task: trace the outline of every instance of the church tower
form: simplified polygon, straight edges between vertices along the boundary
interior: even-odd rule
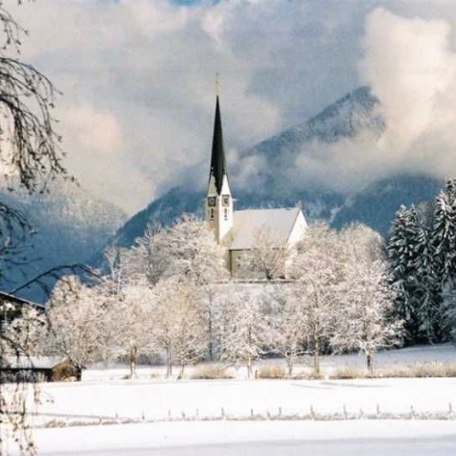
[[[223,141],[223,137],[220,107],[218,90],[217,90],[214,128],[210,169],[207,196],[205,202],[205,208],[206,220],[211,228],[215,231],[217,242],[223,242],[225,238],[233,226],[233,201],[228,181]]]

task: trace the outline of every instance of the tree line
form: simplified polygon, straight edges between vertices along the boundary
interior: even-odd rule
[[[403,320],[406,333],[406,341],[411,344],[419,342],[440,342],[456,338],[456,180],[450,179],[434,201],[426,202],[418,206],[401,207],[396,215],[387,244],[388,258],[391,270],[391,283],[397,291],[395,302],[395,311],[398,317]]]
[[[225,250],[216,243],[213,233],[204,222],[192,216],[184,216],[169,228],[152,227],[129,249],[110,248],[105,252],[106,272],[99,283],[84,283],[74,276],[64,278],[56,286],[49,301],[46,319],[35,314],[16,321],[17,326],[11,333],[27,335],[29,351],[64,356],[80,369],[94,362],[113,359],[128,361],[132,378],[136,375],[136,365],[140,357],[160,357],[166,365],[167,377],[177,366],[181,378],[186,366],[204,360],[215,360],[232,365],[246,366],[249,377],[253,375],[254,361],[264,356],[278,355],[285,360],[290,377],[299,355],[312,356],[315,376],[320,376],[320,357],[322,353],[356,351],[365,354],[367,369],[373,370],[375,354],[379,348],[400,345],[402,338],[402,320],[394,313],[395,291],[390,278],[381,237],[366,226],[355,224],[337,232],[324,223],[317,223],[309,228],[301,241],[293,247],[278,241],[273,232],[261,230],[257,233],[254,248],[240,260],[239,275],[256,280],[242,282],[230,277],[225,262]],[[42,321],[31,326],[30,321]]]

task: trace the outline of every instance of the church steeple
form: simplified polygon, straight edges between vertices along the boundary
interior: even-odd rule
[[[217,194],[220,195],[221,193],[223,181],[223,176],[227,176],[226,167],[226,161],[224,152],[223,133],[220,109],[219,95],[217,93],[216,99],[216,103],[214,127],[213,135],[212,150],[209,181],[212,178],[214,178]]]
[[[217,75],[216,82],[217,91],[212,148],[210,169],[207,196],[205,204],[205,209],[206,219],[209,225],[214,229],[217,241],[221,243],[233,226],[233,202],[227,176],[227,168],[224,150],[222,125],[220,108],[219,91],[219,80]]]

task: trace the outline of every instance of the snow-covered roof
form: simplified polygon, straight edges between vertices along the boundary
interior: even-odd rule
[[[270,230],[279,243],[283,243],[287,242],[300,212],[300,208],[296,207],[292,208],[266,209],[247,210],[234,211],[234,224],[231,235],[232,240],[229,250],[243,250],[252,248],[254,244],[256,235],[259,230],[264,229]]]
[[[12,357],[6,359],[6,363],[9,368],[18,369],[51,369],[57,365],[65,360],[65,358],[57,356],[53,356],[47,357],[43,356],[31,357],[20,356],[22,357]]]
[[[3,302],[9,302],[17,304],[26,304],[34,306],[39,308],[43,308],[43,310],[45,306],[42,304],[33,302],[28,300],[11,294],[6,292],[0,291],[0,304]]]

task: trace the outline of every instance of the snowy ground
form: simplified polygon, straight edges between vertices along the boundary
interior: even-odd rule
[[[38,454],[133,455],[157,454],[172,455],[260,455],[335,454],[338,447],[343,448],[342,454],[366,454],[363,448],[374,454],[412,454],[406,449],[419,441],[422,451],[414,454],[456,454],[456,378],[326,380],[245,380],[243,371],[237,372],[237,378],[230,380],[164,380],[162,368],[141,368],[138,380],[122,379],[129,371],[123,367],[88,370],[80,383],[50,383],[40,385],[42,402],[32,420],[39,449]],[[456,362],[456,349],[450,345],[405,349],[379,354],[377,366],[396,367],[426,362]],[[363,367],[363,358],[355,355],[324,358],[322,367],[327,371],[346,365]],[[304,418],[304,421],[289,421],[290,418]],[[322,421],[331,418],[343,421]],[[280,362],[272,359],[268,364]]]
[[[386,455],[416,456],[425,455],[454,455],[456,444],[456,427],[454,421],[388,421],[296,422],[203,422],[160,423],[108,426],[74,427],[59,429],[39,429],[35,435],[39,455],[89,455],[106,456],[110,455],[141,456],[149,455],[180,456],[300,456],[306,454],[317,455]],[[10,447],[10,455],[18,454]]]
[[[298,417],[338,415],[358,416],[362,410],[363,415],[387,417],[391,414],[424,414],[429,412],[452,415],[456,413],[456,378],[432,378],[428,379],[373,379],[328,381],[290,380],[236,380],[166,381],[144,380],[73,384],[46,384],[42,386],[42,404],[33,420],[36,426],[73,424],[78,423],[89,424],[135,421],[147,421],[208,418],[213,419],[227,419],[256,417]],[[454,412],[450,413],[450,404]]]

